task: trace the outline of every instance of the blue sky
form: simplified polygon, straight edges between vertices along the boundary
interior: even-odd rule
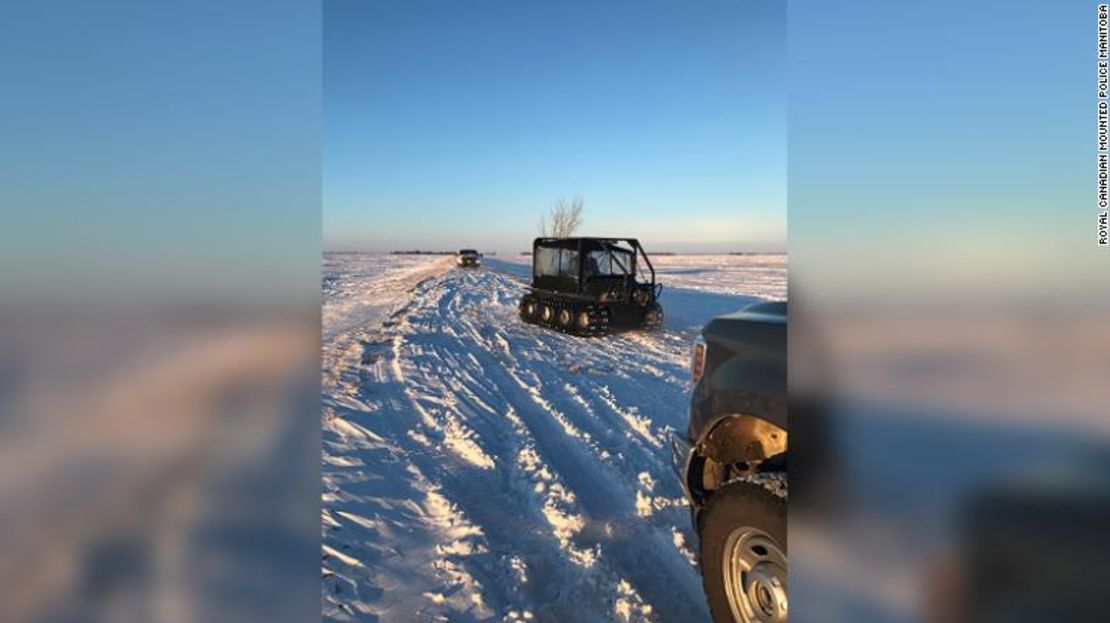
[[[1095,247],[1095,74],[1096,2],[1081,0],[902,3],[849,0],[834,3],[790,2],[789,228],[792,284],[885,295],[895,290],[927,293],[962,288],[981,293],[1036,290],[1047,300],[1064,288],[1089,287],[1108,256]]]
[[[113,299],[158,293],[173,297],[212,296],[316,297],[320,240],[320,6],[298,0],[198,0],[180,4],[125,0],[88,2],[5,2],[0,14],[0,201],[5,217],[0,233],[0,286],[26,292],[78,292]]]
[[[375,250],[477,246],[490,250],[517,251],[527,248],[540,213],[560,198],[583,197],[586,207],[583,234],[639,236],[651,249],[676,251],[783,250],[786,238],[786,9],[778,0],[705,2],[695,5],[671,2],[367,2],[360,0],[327,0],[324,5],[324,249]]]
[[[785,173],[788,117],[792,280],[877,291],[893,283],[919,289],[927,281],[1056,286],[1066,279],[1086,288],[1109,256],[1094,247],[1094,2],[1037,0],[973,3],[952,0],[923,4],[798,0],[787,3],[790,32],[789,73],[784,56],[783,2],[588,4],[325,0],[323,30],[319,4],[310,0],[162,3],[114,0],[100,3],[8,2],[0,14],[0,72],[4,97],[0,119],[0,202],[8,219],[0,230],[0,285],[41,289],[49,283],[115,295],[147,282],[174,294],[186,288],[317,292],[321,223],[321,152],[324,156],[323,224],[328,247],[477,246],[516,251],[534,234],[538,212],[558,198],[581,194],[588,205],[586,233],[637,233],[652,248],[729,248],[780,244],[786,232]]]

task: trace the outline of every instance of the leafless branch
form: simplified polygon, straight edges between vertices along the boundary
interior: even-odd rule
[[[582,223],[583,217],[584,201],[579,195],[568,202],[561,199],[553,205],[547,215],[541,215],[539,225],[541,236],[559,238],[566,238],[572,236]]]

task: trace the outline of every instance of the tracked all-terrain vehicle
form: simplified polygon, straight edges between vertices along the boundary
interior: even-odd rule
[[[663,311],[658,301],[662,286],[656,283],[654,268],[639,242],[633,238],[536,238],[533,244],[533,276],[529,292],[523,296],[519,306],[520,316],[525,322],[576,335],[597,336],[618,328],[653,327],[662,323]],[[642,260],[651,278],[640,280],[637,269],[638,258]]]

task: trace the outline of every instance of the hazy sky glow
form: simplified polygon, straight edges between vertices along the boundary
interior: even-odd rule
[[[1032,1],[980,3],[947,0],[929,3],[876,3],[869,0],[849,0],[835,3],[804,2],[790,4],[790,240],[792,284],[825,288],[837,295],[851,289],[877,296],[899,290],[921,295],[958,286],[978,292],[1038,290],[1046,300],[1068,286],[1090,290],[1104,253],[1095,246],[1095,19],[1097,3]]]
[[[560,198],[582,195],[586,204],[585,235],[638,235],[651,249],[683,251],[776,250],[785,249],[786,187],[785,6],[774,0],[708,2],[694,7],[672,2],[563,3],[471,2],[364,2],[360,0],[326,0],[324,18],[324,239],[326,249],[386,251],[401,248],[450,248],[473,246],[504,252],[526,249],[541,211]]]

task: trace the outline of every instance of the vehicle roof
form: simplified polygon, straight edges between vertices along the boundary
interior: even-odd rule
[[[753,304],[734,312],[721,315],[717,318],[728,320],[740,320],[753,321],[776,322],[785,323],[787,320],[787,301],[768,301]]]
[[[636,238],[628,237],[568,237],[564,238],[546,237],[539,237],[534,240],[535,243],[547,242],[570,241],[596,241],[619,242],[629,242],[636,241]]]
[[[634,248],[639,246],[638,240],[634,238],[613,238],[591,237],[555,238],[545,238],[541,237],[534,240],[533,245],[533,249],[542,247],[551,248],[577,249],[581,243],[592,244],[594,248],[601,247],[618,243],[626,243]]]
[[[477,250],[473,249],[462,249],[457,253],[462,254],[478,254]]]

